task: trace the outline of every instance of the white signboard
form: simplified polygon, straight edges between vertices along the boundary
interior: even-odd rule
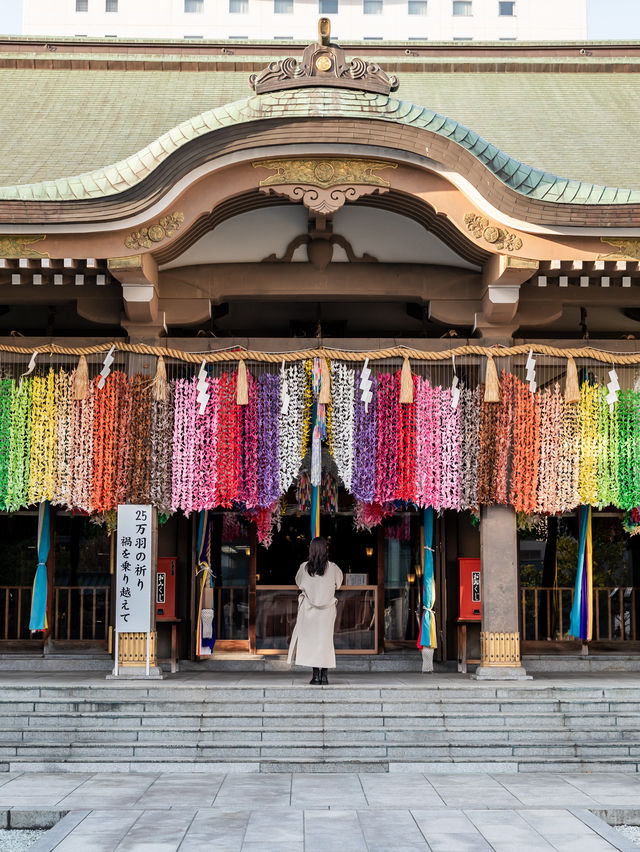
[[[152,576],[151,549],[152,510],[150,505],[128,505],[118,505],[117,528],[117,546],[116,627],[117,632],[149,632],[151,628],[151,592]]]

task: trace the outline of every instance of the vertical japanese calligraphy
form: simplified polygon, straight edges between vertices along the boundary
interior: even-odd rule
[[[120,632],[146,632],[150,631],[152,569],[151,558],[151,526],[152,509],[150,505],[127,505],[118,505],[117,537],[116,629]]]

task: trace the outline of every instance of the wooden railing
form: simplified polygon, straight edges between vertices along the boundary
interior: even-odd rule
[[[54,590],[54,605],[53,636],[54,640],[64,640],[93,641],[106,640],[109,620],[110,588],[106,586],[57,586]]]
[[[571,608],[573,603],[574,587],[549,588],[545,587],[521,587],[521,600],[520,604],[521,630],[523,640],[564,640],[570,638],[568,634]],[[640,612],[640,587],[598,587],[593,590],[594,619],[593,624],[593,639],[614,642],[637,641],[640,631],[638,616]]]
[[[31,638],[29,626],[32,590],[32,586],[0,586],[0,640],[23,640]]]

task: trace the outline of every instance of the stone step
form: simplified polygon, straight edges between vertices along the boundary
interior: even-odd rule
[[[239,746],[249,743],[266,743],[286,745],[350,744],[410,744],[418,747],[440,745],[467,747],[480,744],[482,747],[500,745],[531,747],[543,739],[545,745],[569,745],[598,744],[630,748],[640,746],[640,730],[631,731],[613,730],[581,732],[565,731],[558,732],[496,729],[484,732],[481,741],[476,731],[434,731],[430,729],[394,730],[385,728],[353,730],[328,730],[321,727],[305,730],[244,728],[174,731],[136,727],[110,730],[90,730],[28,729],[24,731],[0,731],[0,747],[45,744],[68,746],[83,743],[165,743],[169,745],[212,743]]]
[[[480,739],[474,730],[459,731],[424,729],[417,728],[401,730],[387,728],[334,730],[318,727],[301,729],[281,728],[241,728],[168,730],[160,728],[129,727],[106,730],[96,728],[81,730],[42,728],[30,728],[23,731],[4,731],[0,733],[0,745],[47,743],[64,744],[87,742],[140,742],[193,743],[212,742],[238,744],[249,742],[298,743],[398,743],[462,745],[479,743]],[[542,737],[545,743],[558,744],[609,743],[613,745],[640,745],[640,730],[627,731],[622,729],[598,731],[548,731],[496,728],[483,731],[481,744],[523,744],[539,743]]]
[[[403,743],[387,742],[362,743],[329,741],[315,743],[308,741],[271,742],[238,740],[229,743],[217,742],[190,742],[178,741],[127,742],[45,742],[0,744],[0,760],[32,756],[50,760],[84,758],[99,761],[113,759],[156,759],[167,763],[179,759],[235,759],[284,758],[292,756],[311,757],[322,759],[332,757],[352,758],[357,757],[379,758],[386,757],[398,760],[435,760],[448,758],[466,760],[500,759],[507,761],[522,757],[586,758],[607,761],[620,758],[640,760],[640,742],[594,743],[553,743],[517,742],[499,743],[493,742],[452,744],[419,741]]]

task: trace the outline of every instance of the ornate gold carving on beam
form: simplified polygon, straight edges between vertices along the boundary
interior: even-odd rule
[[[19,235],[13,236],[0,235],[0,256],[7,259],[16,258],[50,258],[49,252],[40,252],[26,246],[42,241],[46,239],[46,235]]]
[[[481,666],[497,666],[512,667],[521,665],[520,650],[520,632],[511,633],[491,632],[481,631],[480,635],[481,655]]]
[[[259,182],[260,190],[267,194],[272,193],[284,196],[295,202],[301,201],[310,211],[323,216],[329,216],[349,201],[377,192],[387,192],[391,183],[374,173],[385,168],[397,168],[397,164],[373,160],[321,159],[292,159],[254,161],[253,167],[273,170],[274,174],[270,175]]]
[[[614,260],[629,259],[640,260],[640,239],[627,238],[609,238],[601,237],[601,242],[617,248],[619,251],[608,254],[602,254],[598,256],[598,260]]]
[[[173,236],[176,231],[179,230],[184,220],[184,214],[181,212],[176,212],[163,217],[156,223],[133,232],[126,237],[124,243],[127,248],[132,249],[151,248],[153,244],[158,243]]]
[[[517,251],[521,249],[523,244],[521,238],[514,234],[509,232],[502,228],[492,226],[487,218],[473,213],[467,213],[464,217],[464,221],[468,229],[477,240],[483,239],[495,247],[498,251]]]
[[[324,188],[345,184],[361,184],[388,188],[391,184],[373,172],[390,168],[396,169],[398,164],[374,160],[329,158],[322,159],[292,158],[291,159],[265,160],[252,162],[253,167],[274,170],[275,173],[260,181],[260,187],[290,184],[302,184]]]

